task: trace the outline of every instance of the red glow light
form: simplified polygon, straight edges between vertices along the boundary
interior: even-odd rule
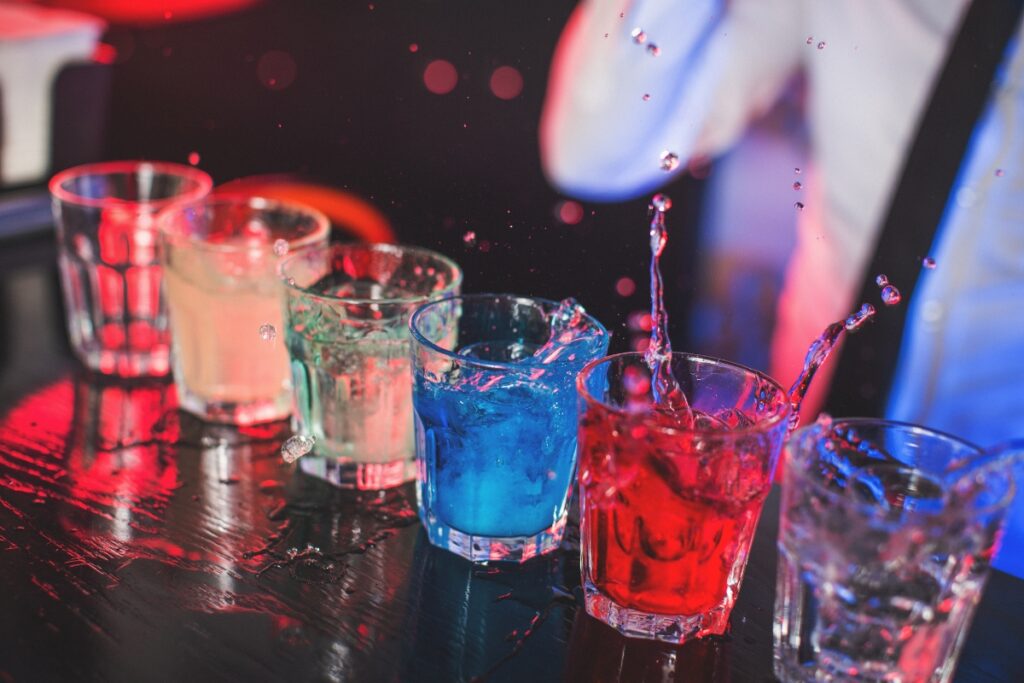
[[[454,66],[449,62],[445,60],[434,60],[428,64],[423,74],[423,80],[424,84],[429,91],[438,95],[450,93],[456,86],[458,79],[458,74]]]
[[[626,297],[632,295],[636,290],[635,282],[630,277],[623,277],[618,279],[615,286],[616,292],[621,296]]]
[[[556,206],[556,215],[561,222],[568,225],[576,225],[582,220],[584,213],[582,205],[574,201],[561,201]]]
[[[522,91],[524,83],[521,73],[513,67],[507,66],[501,66],[492,73],[490,80],[490,88],[492,93],[501,100],[510,100],[516,98]]]
[[[297,65],[289,53],[278,50],[271,50],[262,55],[257,64],[257,76],[262,84],[270,90],[283,90],[294,82],[297,72]]]

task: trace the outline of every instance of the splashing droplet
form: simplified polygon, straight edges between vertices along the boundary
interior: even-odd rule
[[[274,254],[280,257],[285,255],[288,253],[289,247],[288,242],[283,239],[276,239],[273,245],[273,250]]]
[[[804,209],[804,205],[802,202],[796,201],[798,202],[795,202],[794,206],[798,211],[802,211]]]
[[[276,328],[272,324],[264,323],[259,328],[259,336],[265,341],[272,341],[276,338],[277,334]]]
[[[477,234],[473,231],[467,231],[463,236],[463,243],[468,247],[474,247],[477,243]]]
[[[660,48],[656,44],[650,43],[646,49],[647,53],[654,57],[659,56],[661,52]]]
[[[820,50],[824,49],[826,46],[826,42],[824,41],[819,41],[817,45],[817,49]]]
[[[798,191],[802,189],[802,183],[798,181],[795,181],[792,185],[793,190]]]
[[[884,287],[889,284],[888,277],[884,274],[877,275],[875,280],[876,284],[880,287]]]
[[[808,36],[806,40],[806,44],[810,46],[813,42],[813,36]]]
[[[660,159],[660,166],[663,171],[670,172],[679,167],[679,156],[673,152],[667,150],[662,152]]]
[[[936,267],[936,263],[934,259],[930,257],[924,257],[922,260],[922,267],[929,269],[933,269]]]
[[[645,101],[649,101],[651,97],[652,96],[648,93],[646,93],[642,96],[642,100]]]
[[[633,42],[637,44],[641,44],[645,43],[647,39],[647,36],[644,30],[638,27],[637,27],[632,30],[631,35]]]
[[[289,438],[284,442],[281,448],[281,453],[282,457],[286,463],[293,463],[303,456],[310,452],[315,444],[315,437],[304,435],[297,435]]]
[[[660,193],[653,196],[651,203],[654,209],[662,212],[667,211],[672,208],[672,200],[666,195]]]
[[[881,298],[883,303],[888,306],[892,306],[901,302],[901,295],[898,289],[890,284],[883,287],[881,294]]]
[[[996,168],[998,169],[995,169],[994,174],[996,177],[1002,177],[1004,174],[1004,170],[1000,168]]]
[[[794,174],[798,175],[801,174],[801,168],[799,167],[795,167],[794,170]]]
[[[876,310],[872,304],[864,303],[858,311],[847,318],[844,324],[846,331],[851,332],[856,332],[865,323],[875,315]]]

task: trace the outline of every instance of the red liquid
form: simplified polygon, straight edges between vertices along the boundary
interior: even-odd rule
[[[649,613],[672,615],[697,615],[719,607],[730,607],[736,597],[760,510],[770,485],[770,462],[766,440],[731,436],[727,430],[709,437],[689,434],[666,435],[649,429],[658,418],[650,414],[625,416],[591,411],[585,416],[581,429],[580,484],[584,498],[581,530],[584,552],[588,553],[589,581],[619,605]]]

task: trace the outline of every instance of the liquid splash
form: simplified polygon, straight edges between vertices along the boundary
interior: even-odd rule
[[[844,320],[831,323],[819,337],[812,342],[805,357],[804,363],[801,371],[789,390],[788,395],[792,409],[789,428],[791,433],[799,425],[801,405],[817,371],[828,358],[844,331],[854,333],[875,316],[876,310],[871,304],[865,303],[859,309]]]
[[[632,30],[631,35],[633,42],[637,44],[642,44],[646,42],[647,36],[644,30],[638,27]]]
[[[897,288],[891,284],[883,287],[880,294],[882,302],[887,306],[892,306],[900,303],[901,299],[901,294]]]
[[[533,353],[532,359],[543,364],[549,364],[560,359],[567,360],[574,360],[576,355],[571,352],[575,347],[575,343],[584,339],[589,327],[585,324],[585,310],[574,298],[570,297],[559,302],[558,307],[550,314],[550,335],[547,341]]]
[[[276,328],[271,324],[265,323],[259,326],[259,335],[262,340],[267,341],[272,341],[276,338],[277,334]]]
[[[290,464],[296,462],[298,459],[307,454],[312,450],[315,444],[315,438],[307,435],[296,435],[287,439],[283,444],[281,448],[281,454],[284,461]]]
[[[660,159],[660,166],[663,171],[668,172],[674,171],[679,166],[680,162],[678,155],[673,152],[667,150],[662,152]]]
[[[933,269],[936,267],[936,263],[934,259],[930,257],[924,257],[922,260],[922,266],[927,269]]]
[[[650,266],[651,310],[652,325],[650,343],[643,356],[652,373],[651,389],[656,409],[672,416],[684,428],[692,428],[694,420],[693,415],[687,400],[672,372],[671,362],[672,352],[668,331],[668,316],[664,301],[664,286],[660,268],[660,259],[668,240],[664,214],[672,207],[671,199],[664,194],[657,194],[652,199],[650,207],[652,214],[650,230],[651,262]]]

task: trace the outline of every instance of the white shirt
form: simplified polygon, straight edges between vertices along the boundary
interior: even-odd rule
[[[844,318],[861,304],[855,299],[909,144],[967,4],[967,0],[730,0],[587,0],[574,12],[556,52],[541,129],[541,156],[550,179],[560,190],[583,198],[613,200],[649,193],[668,179],[659,159],[668,150],[685,159],[718,153],[738,138],[748,121],[769,107],[792,74],[802,68],[808,80],[807,109],[813,163],[796,177],[790,167],[763,171],[791,176],[804,187],[791,198],[805,204],[798,217],[798,240],[788,268],[772,350],[772,373],[785,386],[796,377],[809,344],[831,322]],[[908,311],[907,326],[887,416],[943,430],[986,447],[1024,433],[1024,49],[1013,43],[963,163],[932,252],[937,268],[924,271]],[[1019,495],[999,560],[1003,568],[1024,576],[1024,497]],[[647,34],[640,45],[630,35],[638,27]],[[829,378],[820,377],[815,388],[820,396]]]

